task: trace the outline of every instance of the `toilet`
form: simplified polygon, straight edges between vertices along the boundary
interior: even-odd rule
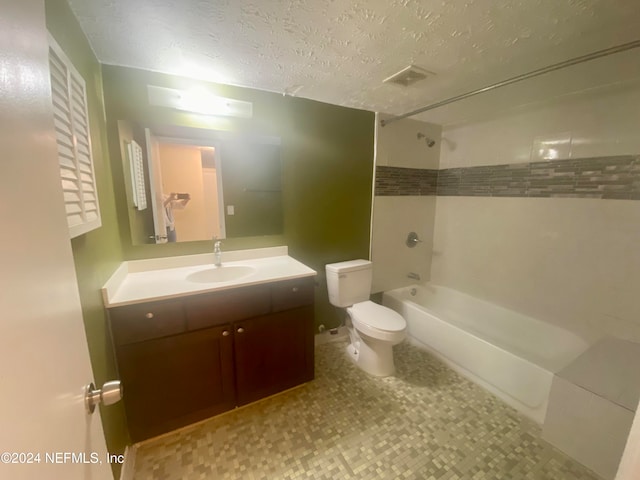
[[[327,284],[330,303],[337,307],[346,308],[347,322],[350,338],[350,343],[347,348],[348,354],[361,369],[374,376],[389,376],[394,374],[395,370],[392,347],[405,339],[406,321],[401,315],[390,309],[369,300],[372,278],[372,262],[365,260],[352,260],[326,265]]]

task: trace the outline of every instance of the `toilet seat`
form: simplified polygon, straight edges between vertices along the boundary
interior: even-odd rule
[[[371,301],[366,301],[355,304],[347,309],[355,328],[366,335],[376,339],[392,341],[398,341],[404,338],[404,334],[406,327],[406,321],[400,314],[389,308],[375,303]]]

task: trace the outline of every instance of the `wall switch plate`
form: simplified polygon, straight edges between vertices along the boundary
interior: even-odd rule
[[[235,215],[235,210],[234,205],[228,205],[227,208],[227,215]]]

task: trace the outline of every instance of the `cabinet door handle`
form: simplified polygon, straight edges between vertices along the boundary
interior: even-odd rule
[[[297,287],[293,287],[292,290],[293,293],[297,293],[299,290],[299,288]]]
[[[151,312],[149,312],[145,314],[145,316],[147,319],[151,319],[154,318],[154,314]]]
[[[226,330],[225,330],[222,332],[222,336],[226,337],[230,335],[230,332]]]
[[[244,329],[243,327],[239,327],[237,330],[237,333],[242,334],[240,333],[244,333]]]

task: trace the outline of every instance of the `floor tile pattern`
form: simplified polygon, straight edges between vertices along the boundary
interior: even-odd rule
[[[382,379],[374,378],[357,369],[344,354],[346,343],[342,340],[316,346],[316,380],[304,386],[139,445],[134,479],[151,480],[241,479],[246,480],[353,479],[490,480],[503,479],[526,480],[598,480],[597,476],[540,439],[540,428],[493,396],[448,368],[427,353],[407,344],[395,346],[397,376]]]

